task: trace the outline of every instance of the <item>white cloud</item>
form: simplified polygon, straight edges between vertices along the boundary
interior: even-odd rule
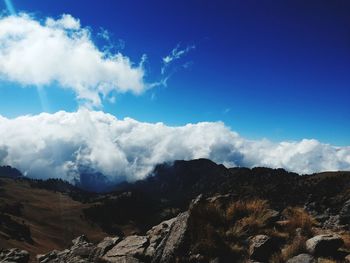
[[[90,30],[81,26],[80,21],[68,14],[64,14],[58,19],[48,18],[44,21],[40,21],[26,14],[21,14],[17,16],[8,16],[0,18],[0,78],[19,83],[25,86],[35,85],[40,86],[47,86],[53,83],[57,83],[64,88],[71,89],[76,93],[78,99],[92,106],[101,106],[101,99],[106,97],[113,92],[123,93],[128,92],[139,94],[151,86],[144,81],[145,72],[141,64],[134,64],[130,59],[119,52],[114,54],[99,49],[92,40]]]
[[[296,142],[285,142],[275,143],[265,140],[247,140],[231,130],[221,122],[205,122],[176,127],[171,127],[161,123],[146,123],[127,118],[120,120],[109,114],[83,109],[76,112],[68,113],[63,111],[52,114],[43,113],[35,116],[24,116],[13,119],[4,118],[0,116],[0,163],[14,166],[30,176],[46,178],[51,177],[59,177],[72,181],[82,169],[88,168],[94,171],[104,173],[111,181],[127,177],[128,181],[143,178],[159,163],[181,159],[208,158],[228,166],[244,166],[251,167],[255,166],[280,167],[300,173],[309,173],[330,170],[350,170],[350,147],[337,147],[321,143],[315,140],[304,140]]]

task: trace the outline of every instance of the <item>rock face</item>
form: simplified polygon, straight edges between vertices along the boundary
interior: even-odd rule
[[[178,250],[184,242],[189,214],[185,212],[172,219],[164,221],[158,225],[153,227],[143,236],[134,235],[123,238],[119,237],[107,237],[95,246],[84,236],[80,236],[72,241],[72,246],[68,249],[61,251],[54,250],[44,255],[38,255],[37,260],[41,263],[57,263],[61,262],[74,263],[72,262],[89,263],[101,262],[120,263],[159,262],[172,262]]]
[[[164,263],[173,262],[176,256],[181,249],[185,242],[186,237],[186,233],[188,229],[189,212],[184,212],[177,216],[176,220],[173,223],[168,233],[159,245],[156,251],[152,262],[160,262]]]
[[[339,220],[340,224],[343,224],[348,226],[349,229],[350,225],[350,198],[349,200],[345,202],[339,214]]]
[[[72,241],[72,246],[68,249],[61,251],[54,250],[47,254],[43,255],[38,255],[36,260],[40,263],[54,263],[65,262],[69,263],[82,262],[93,262],[93,257],[92,259],[93,252],[95,248],[93,244],[89,242],[89,241],[84,235],[78,237]]]
[[[29,257],[30,257],[28,252],[24,250],[21,250],[17,248],[14,248],[10,249],[0,250],[0,262],[19,263],[25,263],[29,262]]]
[[[298,255],[288,260],[287,263],[314,263],[316,262],[314,258],[311,255],[307,254],[301,254],[299,255]]]
[[[265,235],[258,235],[254,237],[253,237],[250,242],[249,252],[250,258],[258,261],[262,261],[264,262],[268,260],[275,250],[275,245],[272,239],[269,237]]]
[[[172,219],[165,221],[164,221],[158,225],[155,226],[146,233],[149,238],[150,243],[146,251],[146,256],[152,258],[153,258],[159,245],[161,242],[169,232],[172,226],[176,219],[177,218],[172,218]]]
[[[134,236],[129,236],[127,237],[116,245],[110,250],[109,250],[103,258],[104,259],[109,262],[119,262],[118,260],[129,258],[136,258],[134,259],[141,258],[141,260],[144,256],[144,253],[149,243],[148,237],[144,236],[140,236],[132,235]]]
[[[319,235],[312,238],[306,241],[306,248],[309,253],[316,256],[334,256],[339,248],[342,246],[343,242],[342,238],[338,235],[334,234],[326,234],[322,235]]]

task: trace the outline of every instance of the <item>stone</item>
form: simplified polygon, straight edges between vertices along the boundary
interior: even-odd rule
[[[305,254],[300,254],[286,261],[288,262],[285,263],[314,263],[316,262],[312,255],[307,254],[303,253]]]
[[[172,225],[168,233],[161,242],[158,247],[151,262],[159,262],[166,263],[173,262],[177,253],[177,252],[181,250],[185,242],[188,229],[189,212],[188,211],[178,215]],[[199,198],[195,199],[198,200]]]
[[[154,255],[160,243],[168,233],[169,232],[171,227],[175,221],[177,217],[164,221],[157,225],[151,228],[146,234],[148,236],[150,244],[149,245],[145,253],[147,257],[152,258]]]
[[[130,256],[123,256],[121,257],[117,257],[105,259],[106,258],[102,259],[105,260],[102,262],[115,263],[139,263],[143,262],[138,259],[134,257]]]
[[[89,241],[87,237],[84,235],[82,235],[72,240],[72,244],[74,245],[78,245],[86,243],[89,243]]]
[[[259,261],[267,261],[276,249],[275,243],[269,236],[265,235],[257,235],[250,240],[250,244],[249,251],[250,258]]]
[[[349,200],[345,202],[342,208],[339,213],[339,220],[340,224],[348,225],[349,227],[350,221],[350,198]]]
[[[109,250],[103,258],[108,260],[109,259],[115,257],[126,257],[124,256],[136,257],[143,256],[145,250],[149,242],[148,238],[145,236],[141,236],[133,235],[127,237],[123,240],[116,244],[113,248]]]
[[[309,253],[316,256],[333,256],[337,251],[343,244],[343,240],[342,239],[339,235],[335,234],[324,234],[322,235],[318,235],[306,241],[306,248]]]
[[[95,249],[95,255],[100,256],[100,257],[106,254],[106,252],[107,252],[114,247],[117,243],[121,241],[123,239],[120,237],[106,237],[99,243],[97,245]]]
[[[27,251],[16,248],[12,248],[10,249],[0,249],[0,262],[4,262],[19,263],[25,263],[29,262],[30,255],[29,254]]]

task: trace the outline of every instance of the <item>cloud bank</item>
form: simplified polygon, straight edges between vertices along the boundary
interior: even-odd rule
[[[0,18],[0,79],[20,83],[25,87],[33,85],[38,86],[48,86],[55,83],[67,89],[73,90],[79,100],[92,107],[100,107],[102,104],[101,100],[113,92],[123,93],[128,91],[138,95],[150,87],[144,80],[145,72],[142,63],[138,64],[133,63],[130,58],[118,52],[112,55],[110,50],[100,50],[95,44],[92,39],[90,30],[81,26],[80,21],[68,14],[62,15],[59,19],[47,18],[42,22],[27,14],[21,14],[17,16],[7,16]]]
[[[54,177],[74,181],[82,170],[87,170],[104,174],[112,181],[117,181],[125,179],[131,181],[144,178],[150,173],[156,164],[179,159],[209,158],[216,162],[229,166],[243,166],[252,167],[256,166],[279,167],[299,173],[309,173],[330,170],[350,170],[350,147],[337,147],[321,143],[316,140],[304,140],[296,142],[285,142],[275,143],[265,140],[247,140],[220,122],[205,122],[176,127],[171,127],[161,123],[146,123],[127,118],[120,120],[112,115],[101,112],[82,109],[76,112],[70,113],[62,111],[54,114],[43,113],[35,116],[26,116],[10,119],[0,116],[0,164],[7,164],[18,168],[24,173],[31,177],[44,178]]]

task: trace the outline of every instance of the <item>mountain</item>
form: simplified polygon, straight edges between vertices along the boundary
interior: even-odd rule
[[[271,253],[265,257],[274,262],[283,262],[297,252],[306,252],[305,241],[326,231],[342,236],[342,245],[337,246],[342,252],[332,252],[331,257],[339,261],[344,259],[346,253],[350,254],[350,172],[327,172],[309,175],[300,175],[280,169],[259,168],[228,168],[205,159],[188,161],[179,161],[157,165],[149,177],[144,180],[133,183],[120,183],[109,193],[92,193],[58,179],[34,180],[19,176],[8,176],[17,173],[11,167],[0,168],[0,247],[8,249],[15,247],[29,251],[32,261],[36,254],[46,253],[54,249],[62,250],[68,247],[76,236],[84,235],[87,237],[74,242],[68,254],[55,254],[57,261],[44,261],[48,259],[44,255],[41,262],[77,262],[72,260],[86,260],[80,262],[96,262],[97,258],[103,257],[100,247],[94,244],[107,236],[120,237],[112,245],[122,242],[124,247],[136,242],[142,242],[143,253],[131,256],[138,262],[147,262],[165,257],[167,249],[163,246],[160,253],[160,242],[166,247],[170,235],[178,236],[174,229],[173,223],[179,221],[179,231],[185,227],[183,235],[184,241],[171,257],[179,262],[206,262],[217,259],[221,262],[244,262],[251,256],[250,245],[255,236],[262,234],[272,242]],[[88,254],[85,258],[76,254],[76,249],[82,249]],[[162,234],[156,234],[150,230],[159,224],[158,229]],[[108,262],[118,262],[112,257],[103,259]],[[287,254],[293,244],[299,248]],[[256,242],[262,242],[258,236]]]

